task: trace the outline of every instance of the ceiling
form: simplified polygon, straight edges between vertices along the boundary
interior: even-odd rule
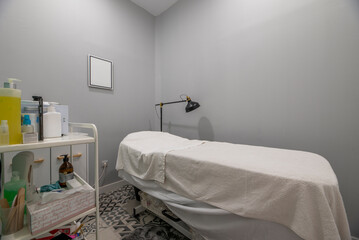
[[[161,13],[165,11],[170,7],[178,1],[176,0],[130,0],[134,3],[143,8],[153,15],[156,16],[160,15]]]

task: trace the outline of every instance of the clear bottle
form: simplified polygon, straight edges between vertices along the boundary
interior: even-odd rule
[[[0,145],[9,145],[9,128],[7,122],[7,120],[1,120],[0,131]]]
[[[21,179],[20,179],[18,171],[14,171],[13,170],[11,179],[10,181],[5,183],[4,186],[4,197],[8,202],[10,207],[11,205],[12,207],[12,203],[16,195],[18,194],[18,190],[21,188],[22,188],[26,189],[26,185],[25,180]]]
[[[67,186],[65,182],[74,178],[73,169],[73,167],[71,163],[69,162],[68,155],[61,155],[64,157],[63,160],[63,164],[60,166],[59,171],[59,182],[60,186],[64,188],[65,187]]]

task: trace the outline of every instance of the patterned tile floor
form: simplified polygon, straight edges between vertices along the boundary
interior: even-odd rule
[[[126,211],[124,207],[130,201],[135,199],[134,187],[130,185],[124,185],[118,190],[108,193],[100,195],[100,235],[102,239],[110,240],[119,239],[129,240],[142,239],[150,239],[167,240],[171,239],[176,240],[189,240],[186,237],[157,217],[146,211],[140,214],[135,218]],[[94,215],[90,215],[80,220],[85,223],[83,228],[86,239],[90,240],[95,239],[95,231],[96,227]]]

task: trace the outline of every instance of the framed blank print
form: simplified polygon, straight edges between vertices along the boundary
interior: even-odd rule
[[[92,55],[88,55],[88,86],[91,87],[104,89],[113,90],[113,63],[112,61],[101,58]]]

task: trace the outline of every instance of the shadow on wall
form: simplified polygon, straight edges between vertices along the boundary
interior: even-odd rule
[[[213,141],[214,139],[214,133],[212,125],[208,118],[205,117],[201,117],[199,121],[198,128],[199,134],[199,138],[200,140],[204,140]]]
[[[199,121],[198,126],[194,126],[178,124],[173,124],[172,122],[164,123],[163,122],[164,129],[163,127],[163,131],[170,133],[173,133],[173,128],[180,128],[184,131],[188,130],[193,131],[198,131],[199,140],[203,140],[214,141],[214,133],[212,125],[208,118],[204,117],[201,117]],[[167,129],[165,127],[166,125]]]
[[[179,124],[173,124],[171,121],[167,123],[163,123],[163,125],[164,126],[168,126],[168,129],[167,130],[163,127],[163,132],[164,131],[168,131],[166,132],[171,133],[172,128],[179,128],[190,129],[194,130],[192,129],[197,129],[197,127],[196,126],[192,126]]]
[[[115,95],[114,90],[102,89],[100,88],[88,87],[89,91],[92,92],[96,92],[104,94],[114,95],[114,93]]]

